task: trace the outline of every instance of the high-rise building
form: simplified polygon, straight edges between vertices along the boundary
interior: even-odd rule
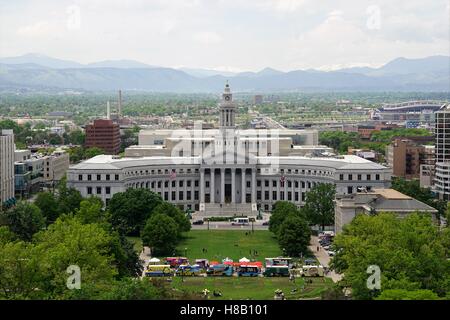
[[[450,105],[447,104],[442,106],[440,110],[435,113],[435,154],[436,160],[435,181],[434,188],[440,199],[446,200],[450,200]]]
[[[400,177],[407,179],[418,179],[420,176],[420,171],[421,165],[434,165],[434,147],[425,145],[418,144],[411,140],[407,139],[396,138],[391,144],[386,147],[386,161],[393,170],[393,176]]]
[[[15,147],[14,142],[14,136],[12,130],[2,130],[0,137],[0,207],[7,207],[11,205],[15,202],[14,193],[14,161],[15,157],[14,152]]]
[[[88,148],[92,147],[96,147],[101,149],[107,154],[118,154],[120,150],[120,126],[111,120],[105,119],[97,119],[91,124],[87,125],[85,129],[86,135],[86,139],[85,146]]]

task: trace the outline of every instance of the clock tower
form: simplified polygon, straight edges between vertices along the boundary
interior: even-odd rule
[[[235,128],[235,106],[232,100],[232,94],[230,90],[230,87],[227,80],[224,91],[222,95],[222,100],[219,105],[220,116],[219,119],[220,129],[228,129]]]

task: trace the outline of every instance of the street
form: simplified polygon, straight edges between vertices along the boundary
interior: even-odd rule
[[[331,258],[326,251],[326,250],[321,247],[318,241],[318,237],[316,236],[312,236],[309,248],[313,252],[315,256],[319,261],[321,265],[328,268]],[[342,274],[338,274],[333,271],[330,271],[326,276],[332,279],[334,281],[332,282],[337,282],[342,279]],[[319,251],[317,251],[317,247],[319,247]]]

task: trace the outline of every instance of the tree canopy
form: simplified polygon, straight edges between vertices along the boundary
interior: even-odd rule
[[[334,200],[336,191],[335,190],[335,185],[331,184],[319,183],[306,193],[306,198],[305,203],[302,209],[310,223],[313,224],[321,225],[323,230],[325,226],[334,224]]]
[[[448,228],[441,231],[432,221],[428,215],[416,213],[402,219],[388,213],[383,213],[373,216],[359,215],[349,224],[345,226],[343,232],[335,237],[334,244],[336,252],[331,265],[337,272],[344,274],[344,282],[351,286],[353,296],[358,299],[370,299],[378,296],[380,291],[368,289],[366,283],[368,277],[367,268],[372,265],[378,265],[381,271],[381,294],[384,290],[399,289],[411,291],[418,290],[430,290],[441,297],[450,291],[450,261],[448,257],[450,253],[450,232]]]

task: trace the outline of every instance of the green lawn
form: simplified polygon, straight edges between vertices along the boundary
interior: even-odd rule
[[[227,257],[237,261],[244,256],[252,260],[256,260],[264,262],[264,258],[269,257],[274,257],[283,255],[272,233],[268,231],[258,230],[253,233],[241,230],[193,230],[185,234],[184,239],[177,247],[178,254],[188,257],[191,262],[199,258],[205,258],[210,260],[216,260],[220,261]],[[208,251],[205,253],[201,252],[204,247]],[[257,250],[257,255],[253,255],[253,250]]]
[[[127,237],[127,241],[128,240],[132,243],[133,243],[134,248],[136,252],[140,253],[142,250],[142,241],[140,237]]]
[[[321,293],[331,286],[332,282],[330,278],[311,278],[312,283],[305,282],[304,278],[296,278],[294,283],[290,282],[288,277],[277,278],[251,277],[247,278],[241,277],[185,277],[183,282],[180,277],[173,277],[172,287],[184,291],[197,293],[201,293],[203,289],[207,288],[211,292],[210,299],[252,299],[269,300],[273,299],[275,290],[280,289],[284,292],[286,299],[306,299],[319,298]],[[222,292],[222,297],[214,297],[212,294],[214,290]]]

